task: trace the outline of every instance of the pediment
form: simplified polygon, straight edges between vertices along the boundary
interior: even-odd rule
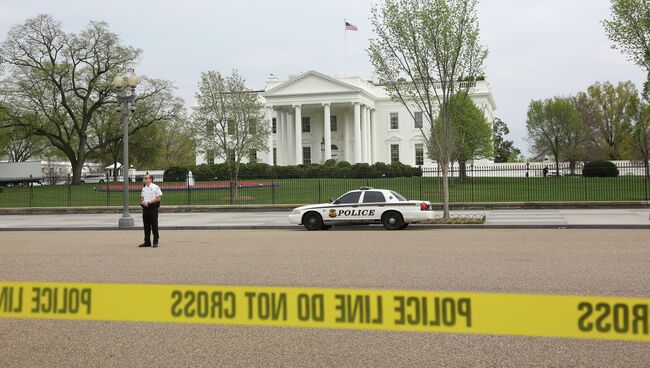
[[[314,71],[310,71],[287,81],[271,89],[265,93],[265,97],[299,95],[330,94],[350,93],[361,92],[359,88],[344,82],[339,81],[326,75]]]

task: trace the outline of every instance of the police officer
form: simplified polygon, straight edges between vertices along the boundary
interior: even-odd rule
[[[162,194],[160,187],[153,183],[153,175],[148,174],[144,176],[144,182],[145,184],[142,190],[140,203],[143,210],[144,235],[144,242],[138,246],[140,247],[158,247],[159,243],[158,218],[158,211]],[[153,231],[153,245],[151,242],[150,236]]]

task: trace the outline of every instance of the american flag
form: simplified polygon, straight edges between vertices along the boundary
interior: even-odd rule
[[[345,30],[356,31],[358,31],[358,27],[357,26],[350,23],[346,21],[345,24]]]

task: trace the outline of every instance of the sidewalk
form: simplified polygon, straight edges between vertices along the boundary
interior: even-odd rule
[[[474,210],[452,211],[452,215],[486,215],[486,222],[481,225],[413,225],[419,228],[585,228],[617,228],[621,229],[646,228],[650,229],[650,209],[560,209],[520,210],[516,209],[496,210]],[[203,212],[181,213],[161,213],[159,218],[160,228],[168,230],[197,229],[303,229],[302,227],[289,224],[287,220],[288,212]],[[0,231],[21,230],[116,230],[121,213],[81,214],[0,215]],[[142,219],[139,212],[132,211],[136,230],[142,227]]]

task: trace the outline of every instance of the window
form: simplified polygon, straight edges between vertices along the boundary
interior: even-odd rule
[[[415,128],[422,128],[423,126],[423,113],[420,111],[416,111],[418,112],[414,112],[414,118]]]
[[[363,198],[363,203],[373,203],[384,202],[386,201],[384,196],[383,193],[376,191],[366,191]]]
[[[303,147],[303,164],[311,164],[311,147]]]
[[[277,133],[277,123],[276,118],[272,118],[272,133]]]
[[[418,166],[422,166],[424,162],[424,145],[422,144],[415,144],[415,165]]]
[[[206,123],[206,134],[208,138],[212,137],[214,134],[214,128],[215,126],[214,121],[211,120]]]
[[[214,164],[215,160],[215,154],[214,150],[207,150],[206,155],[206,160],[208,164]]]
[[[236,161],[235,149],[228,149],[227,154],[229,162],[230,161]]]
[[[234,135],[235,133],[235,121],[233,120],[228,120],[227,123],[227,129],[228,135]]]
[[[332,132],[336,132],[337,130],[337,116],[331,116],[330,119],[330,129]]]
[[[249,134],[255,134],[255,133],[257,130],[257,121],[254,119],[250,119],[252,120],[249,120],[248,128]]]
[[[257,150],[255,149],[251,149],[249,155],[249,161],[250,163],[254,163],[257,162]]]
[[[311,128],[310,117],[303,117],[302,120],[302,131],[303,133],[307,133],[311,132]]]
[[[390,147],[391,163],[399,162],[399,145],[395,144],[391,144]]]
[[[390,129],[399,129],[398,114],[399,113],[390,113]]]
[[[277,166],[277,149],[275,148],[273,148],[273,165],[276,166]]]
[[[361,193],[361,191],[357,191],[353,192],[347,193],[337,199],[338,204],[349,204],[358,203]]]

